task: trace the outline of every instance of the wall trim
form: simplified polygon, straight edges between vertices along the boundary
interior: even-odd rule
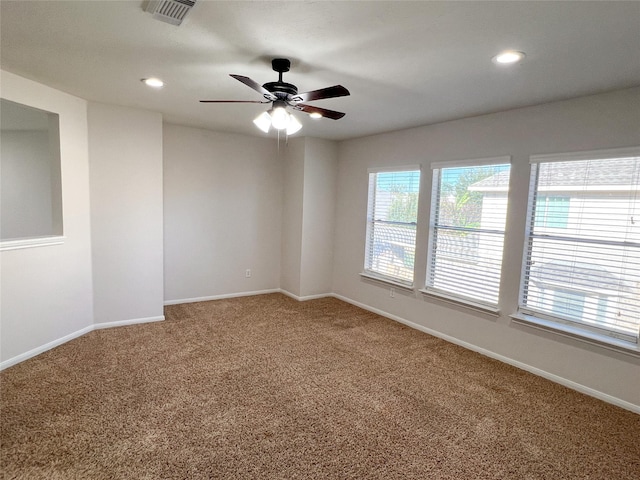
[[[335,295],[332,293],[316,294],[312,295],[300,296],[294,294],[288,291],[283,289],[279,289],[278,291],[283,294],[292,298],[299,301],[305,301],[323,298],[332,297]]]
[[[97,330],[115,327],[131,325],[146,323],[156,322],[165,320],[165,315],[149,317],[117,321],[107,322],[98,323],[94,324],[94,330]]]
[[[170,300],[164,301],[164,306],[173,305],[188,303],[192,303],[216,300],[240,297],[246,296],[250,296],[274,293],[279,293],[283,291],[278,288],[274,289],[270,289],[257,291],[240,292],[210,296],[189,298],[183,299]]]
[[[633,412],[640,415],[640,406],[559,376],[541,369],[477,346],[413,322],[393,314],[367,305],[336,293],[332,293],[304,296],[298,296],[282,289],[266,290],[187,299],[166,301],[164,305],[170,305],[265,294],[280,293],[299,301],[304,301],[328,297],[332,297],[379,315],[425,333],[502,362],[567,387],[571,389]],[[164,316],[149,317],[95,324],[86,327],[11,358],[0,363],[0,371],[15,365],[88,333],[95,330],[131,325],[161,321],[165,320]]]
[[[270,289],[257,291],[239,292],[228,294],[182,299],[172,300],[168,300],[164,302],[165,306],[208,301],[241,297],[277,293],[281,293],[298,301],[305,301],[329,297],[333,297],[334,293],[314,294],[315,295],[299,296],[294,294],[285,289],[278,288],[274,289]]]
[[[398,322],[415,329],[439,338],[494,359],[567,387],[571,389],[625,409],[635,413],[640,414],[640,406],[586,386],[557,375],[527,364],[480,347],[421,325],[410,321],[398,316],[334,293],[331,296],[371,312]]]
[[[36,237],[21,239],[0,241],[0,251],[4,251],[28,248],[41,247],[45,246],[60,245],[64,244],[66,237],[62,235],[53,235],[55,236]]]
[[[94,324],[90,325],[70,334],[64,336],[28,351],[15,356],[0,363],[0,371],[15,365],[70,341],[93,331],[115,327],[153,322],[162,321],[166,318],[163,316],[150,317],[118,321]]]
[[[52,341],[28,351],[15,356],[0,363],[0,371],[29,359],[54,348],[86,334],[94,330],[94,325],[90,325],[79,330]]]

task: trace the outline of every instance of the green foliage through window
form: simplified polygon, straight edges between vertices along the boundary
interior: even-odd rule
[[[418,206],[418,192],[403,192],[401,187],[397,187],[396,191],[392,191],[391,202],[389,213],[389,220],[392,221],[408,223],[416,222]]]

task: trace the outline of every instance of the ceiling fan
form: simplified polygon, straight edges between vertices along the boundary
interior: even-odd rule
[[[272,108],[258,116],[253,122],[267,134],[271,126],[279,130],[286,129],[288,135],[297,132],[302,126],[295,118],[286,111],[287,106],[291,109],[304,112],[315,118],[323,117],[335,120],[345,117],[345,113],[313,106],[301,102],[305,102],[350,95],[349,91],[341,85],[337,85],[317,90],[300,93],[295,85],[282,81],[283,73],[290,71],[290,60],[283,58],[273,58],[272,63],[272,69],[280,74],[277,82],[269,82],[262,85],[248,77],[234,74],[229,75],[261,94],[265,100],[200,100],[201,103],[272,103]]]

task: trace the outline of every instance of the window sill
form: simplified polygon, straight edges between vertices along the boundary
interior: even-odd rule
[[[64,236],[49,236],[47,237],[38,237],[11,240],[0,241],[0,251],[30,248],[63,244],[66,237]]]
[[[436,291],[425,289],[418,290],[424,295],[449,303],[467,308],[484,313],[487,313],[495,316],[499,316],[500,312],[499,308],[496,306],[492,306],[450,295]]]
[[[636,357],[640,357],[640,345],[616,339],[611,337],[568,325],[517,312],[510,316],[515,323],[541,330],[550,332],[618,352],[624,353]]]
[[[412,284],[404,283],[400,281],[366,272],[363,272],[359,275],[365,279],[370,280],[381,283],[387,285],[406,290],[406,291],[413,292],[414,289]]]

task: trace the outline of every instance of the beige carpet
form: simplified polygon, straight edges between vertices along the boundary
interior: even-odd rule
[[[96,331],[1,372],[1,468],[5,479],[537,479],[640,479],[640,416],[586,396],[331,298],[300,303],[278,294],[167,307],[165,322]]]

